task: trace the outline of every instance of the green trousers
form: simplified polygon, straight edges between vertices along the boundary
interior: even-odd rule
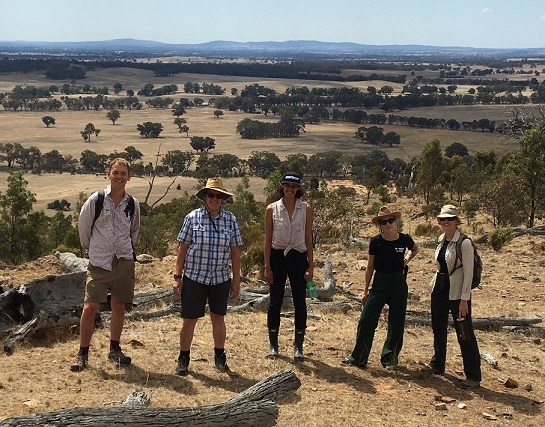
[[[375,272],[372,285],[366,301],[363,307],[358,325],[356,343],[351,356],[357,366],[364,367],[367,363],[381,312],[386,303],[389,307],[387,336],[382,350],[381,359],[382,366],[397,366],[398,356],[402,348],[408,295],[408,288],[402,271],[393,273],[383,273]]]

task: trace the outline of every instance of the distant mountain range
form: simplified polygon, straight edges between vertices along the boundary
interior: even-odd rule
[[[307,40],[301,40],[278,42],[250,42],[214,41],[197,44],[174,44],[145,40],[127,39],[101,41],[61,42],[18,41],[0,41],[0,54],[32,56],[47,54],[61,54],[66,55],[86,53],[93,55],[105,55],[120,54],[124,56],[141,54],[150,55],[202,55],[224,57],[245,55],[259,57],[314,56],[371,58],[384,57],[466,57],[470,56],[504,58],[515,56],[520,57],[545,57],[545,48],[506,49],[447,46],[448,47],[419,45],[371,45],[348,42],[327,42]]]

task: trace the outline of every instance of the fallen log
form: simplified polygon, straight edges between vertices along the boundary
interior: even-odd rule
[[[541,323],[543,319],[537,316],[533,316],[529,317],[496,317],[476,318],[472,318],[472,324],[475,329],[499,328],[510,327],[516,327],[520,326],[525,327]],[[431,318],[427,317],[406,316],[406,322],[407,324],[431,326]],[[448,323],[453,324],[452,318],[450,318]]]
[[[65,409],[49,412],[17,416],[4,420],[1,425],[5,427],[27,427],[39,425],[44,425],[60,427],[69,426],[118,426],[151,427],[181,427],[186,426],[199,427],[262,426],[266,427],[275,425],[278,414],[277,400],[300,388],[301,382],[291,370],[285,370],[278,372],[254,385],[233,398],[221,404],[189,408],[145,408],[137,406],[127,405],[110,408],[79,408]]]
[[[33,319],[19,326],[11,328],[4,341],[3,349],[5,354],[10,355],[14,352],[16,345],[35,332],[42,329],[48,329],[78,325],[80,320],[81,312],[81,308],[79,311],[75,311],[59,315],[58,314],[52,315],[43,311],[38,313]],[[100,324],[100,319],[98,319],[99,326]]]

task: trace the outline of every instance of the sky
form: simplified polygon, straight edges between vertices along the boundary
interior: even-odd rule
[[[402,45],[406,44],[493,48],[526,48],[545,47],[545,0],[275,0],[16,0],[0,0],[0,41],[97,41],[126,38],[185,44],[203,43],[216,40],[244,42],[263,41],[312,40],[336,42],[351,42],[374,45]]]

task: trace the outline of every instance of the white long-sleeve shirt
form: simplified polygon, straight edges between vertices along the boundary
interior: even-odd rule
[[[79,215],[78,228],[81,246],[88,251],[90,264],[111,271],[114,257],[133,259],[133,244],[138,236],[140,225],[140,208],[137,199],[133,198],[135,206],[132,221],[129,212],[125,213],[130,198],[126,192],[120,204],[116,207],[110,196],[111,189],[108,185],[105,190],[105,196],[102,210],[93,227],[92,226],[95,214],[95,208],[98,197],[98,191],[92,194],[84,204]]]

